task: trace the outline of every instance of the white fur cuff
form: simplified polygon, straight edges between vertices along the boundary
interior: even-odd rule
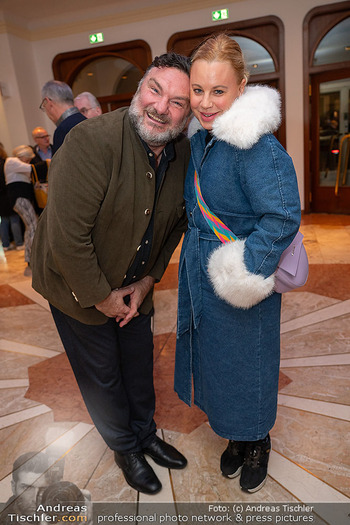
[[[233,242],[224,244],[212,252],[209,258],[208,267],[208,271],[211,282],[217,295],[222,299],[235,307],[247,309],[257,304],[267,297],[273,292],[275,280],[274,274],[266,278],[260,275],[253,274],[246,269],[244,262],[244,254],[245,240],[238,240]]]

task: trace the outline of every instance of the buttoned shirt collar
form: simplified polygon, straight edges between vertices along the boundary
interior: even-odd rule
[[[168,143],[167,143],[162,151],[161,155],[165,157],[167,162],[167,164],[174,158],[175,154],[175,150],[173,141],[172,141]],[[157,170],[156,156],[155,154],[145,141],[140,137],[140,139],[148,155],[150,164],[154,170]]]

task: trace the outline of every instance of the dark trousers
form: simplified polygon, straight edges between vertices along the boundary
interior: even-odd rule
[[[153,417],[155,408],[155,396],[153,382],[153,336],[151,330],[151,315],[139,315],[122,328],[112,318],[102,325],[86,325],[68,316],[50,304],[53,317],[84,400],[95,426],[110,448],[122,453],[136,452],[147,446],[154,436],[156,427]]]

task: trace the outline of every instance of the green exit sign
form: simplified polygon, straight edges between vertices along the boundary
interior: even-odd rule
[[[220,9],[222,10],[217,10],[212,12],[212,20],[215,21],[224,20],[229,18],[228,11],[228,9]]]
[[[99,43],[104,41],[104,36],[102,32],[98,33],[89,35],[89,40],[90,44],[92,44]]]

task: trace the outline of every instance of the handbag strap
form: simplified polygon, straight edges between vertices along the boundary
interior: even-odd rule
[[[211,212],[202,195],[198,175],[195,169],[194,178],[194,183],[196,196],[199,207],[205,219],[212,230],[222,243],[232,242],[238,239],[238,237],[218,218],[215,214]]]
[[[38,178],[36,169],[34,165],[35,164],[30,165],[32,166],[32,174],[34,177],[34,181],[32,182],[36,183],[38,182]]]

